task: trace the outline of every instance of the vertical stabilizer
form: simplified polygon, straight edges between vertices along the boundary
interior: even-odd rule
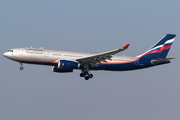
[[[143,54],[136,57],[142,57],[155,58],[162,59],[166,58],[167,55],[171,47],[176,35],[172,34],[168,34],[166,35],[153,46],[146,52]]]

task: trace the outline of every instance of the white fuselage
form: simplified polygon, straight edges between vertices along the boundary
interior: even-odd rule
[[[44,65],[48,65],[53,66],[52,69],[53,72],[58,72],[62,73],[67,72],[73,72],[74,69],[79,69],[83,72],[79,75],[87,80],[93,77],[94,76],[88,72],[91,70],[101,70],[118,71],[122,71],[135,70],[154,66],[164,64],[170,63],[170,59],[171,60],[175,58],[166,58],[167,55],[171,47],[176,35],[172,34],[167,34],[146,52],[140,56],[134,57],[120,56],[116,56],[114,55],[127,49],[129,49],[128,48],[130,44],[127,44],[121,48],[110,51],[97,54],[93,54],[80,52],[74,52],[64,51],[54,50],[39,48],[21,48],[11,49],[4,53],[3,55],[9,59],[14,60],[12,61],[20,62],[21,68],[20,66],[20,70],[23,70],[22,64],[24,63],[35,64]]]
[[[6,57],[10,59],[18,62],[27,63],[34,63],[36,64],[41,63],[39,64],[45,63],[49,63],[51,64],[46,64],[54,66],[50,63],[54,63],[58,63],[58,60],[65,60],[76,61],[76,59],[77,59],[93,55],[95,55],[95,54],[79,52],[75,52],[65,51],[54,50],[38,48],[17,48],[13,49],[10,50],[12,50],[11,52],[7,52],[3,54]],[[125,62],[132,61],[136,59],[137,59],[137,57],[133,57],[119,56],[114,56],[110,59],[112,60],[107,60],[106,59],[107,63],[121,62]]]

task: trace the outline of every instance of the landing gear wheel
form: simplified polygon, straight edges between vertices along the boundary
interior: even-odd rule
[[[93,78],[93,74],[91,74],[90,73],[89,78]]]
[[[23,70],[23,67],[20,67],[20,70]]]
[[[86,80],[90,80],[88,79],[93,78],[93,74],[90,74],[88,70],[82,70],[81,74],[80,72],[80,77],[84,77],[85,79]]]
[[[89,80],[89,76],[85,76],[85,80]]]
[[[86,74],[82,73],[81,72],[80,77],[84,77],[85,75]]]

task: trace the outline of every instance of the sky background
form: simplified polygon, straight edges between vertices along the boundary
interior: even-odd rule
[[[180,36],[180,0],[116,0],[90,0],[92,1],[83,0],[0,0],[0,50],[1,54],[0,59],[0,119],[3,120],[92,120],[180,120],[180,69],[179,60],[180,56],[179,52]],[[9,49],[21,47],[40,47],[52,49],[82,52],[98,53],[120,48],[128,43],[131,44],[129,49],[118,54],[119,55],[135,56],[145,52],[160,39],[168,33],[177,34],[175,41],[167,57],[177,57],[169,64],[140,70],[123,72],[91,71],[94,75],[93,79],[87,81],[79,77],[80,71],[76,70],[72,73],[61,74],[52,72],[52,67],[46,66],[24,64],[24,71],[19,70],[20,64],[8,59],[1,55]]]

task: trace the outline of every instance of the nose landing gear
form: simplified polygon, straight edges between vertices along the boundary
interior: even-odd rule
[[[20,63],[21,66],[20,69],[21,70],[25,69],[23,67],[23,63]]]

